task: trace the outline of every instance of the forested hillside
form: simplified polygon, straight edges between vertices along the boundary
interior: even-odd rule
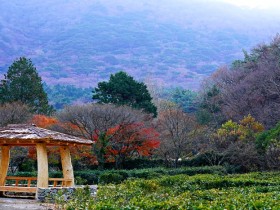
[[[139,1],[129,0],[104,1],[98,0],[89,1],[85,0],[78,1],[70,0],[22,1],[18,0],[8,1],[0,0],[0,7],[0,74],[2,78],[9,65],[17,58],[24,56],[31,58],[43,79],[49,85],[73,85],[81,87],[93,87],[102,80],[108,80],[110,74],[123,69],[138,80],[143,80],[152,78],[169,86],[174,84],[193,89],[198,87],[200,79],[214,71],[217,67],[242,57],[242,48],[249,50],[253,46],[261,42],[269,40],[277,33],[280,20],[276,12],[265,10],[258,10],[244,9],[216,1],[148,0]]]

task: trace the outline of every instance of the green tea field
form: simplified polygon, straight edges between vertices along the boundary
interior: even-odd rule
[[[78,209],[80,206],[88,209],[172,209],[225,209],[280,209],[280,172],[270,173],[253,173],[238,175],[210,175],[206,174],[190,176],[186,175],[164,176],[152,179],[131,179],[117,185],[103,185],[99,186],[99,190],[95,199],[90,198],[86,199],[76,199],[86,196],[76,195],[77,198],[66,204],[66,209]]]

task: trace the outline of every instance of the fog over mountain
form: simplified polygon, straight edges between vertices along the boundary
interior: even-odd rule
[[[183,0],[77,0],[47,0],[43,1],[33,0],[24,1],[20,0],[0,1],[0,74],[2,78],[9,65],[18,57],[25,56],[32,59],[44,81],[49,85],[60,84],[69,84],[81,87],[93,87],[100,81],[108,79],[110,74],[122,70],[127,72],[139,80],[152,79],[157,82],[170,86],[178,85],[187,88],[196,89],[204,76],[209,74],[222,65],[229,64],[234,60],[243,57],[242,49],[249,50],[257,44],[271,40],[276,33],[280,31],[280,16],[275,9],[264,9],[241,7],[218,0],[207,1],[199,0],[195,1]]]

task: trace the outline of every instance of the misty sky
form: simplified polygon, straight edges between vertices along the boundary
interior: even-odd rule
[[[264,9],[273,9],[280,8],[280,1],[278,0],[220,0],[228,3],[243,7],[255,8]]]

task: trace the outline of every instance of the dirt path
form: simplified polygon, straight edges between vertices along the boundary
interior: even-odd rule
[[[3,210],[23,210],[21,209],[30,210],[52,210],[55,208],[52,206],[47,204],[43,204],[39,202],[36,200],[24,199],[6,198],[0,198],[0,209]]]

